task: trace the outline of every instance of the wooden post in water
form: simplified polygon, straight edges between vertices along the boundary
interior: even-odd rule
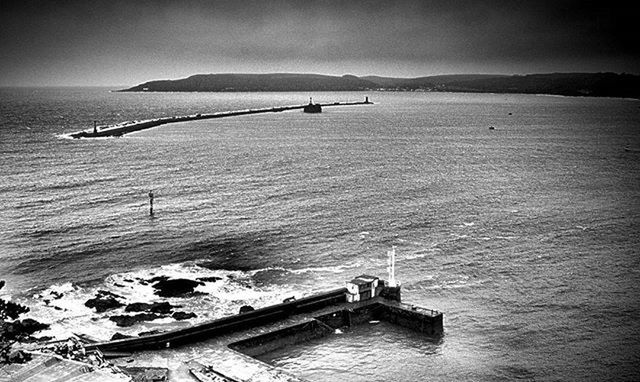
[[[153,192],[151,189],[149,193],[150,205],[150,216],[152,216],[154,215],[153,208],[153,201],[154,197]]]

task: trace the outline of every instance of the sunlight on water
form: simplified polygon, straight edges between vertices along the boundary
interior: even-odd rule
[[[639,234],[640,115],[637,100],[496,94],[416,93],[111,93],[104,89],[1,89],[0,150],[0,275],[8,284],[1,292],[32,307],[31,315],[43,320],[52,317],[57,334],[86,325],[93,334],[108,339],[117,329],[109,318],[123,309],[98,315],[82,305],[100,289],[121,293],[123,301],[156,298],[147,286],[133,291],[127,279],[161,275],[191,278],[215,274],[226,280],[201,286],[199,295],[173,301],[199,314],[198,320],[235,312],[243,303],[268,304],[289,296],[334,288],[360,273],[386,276],[386,251],[397,246],[396,276],[402,284],[404,301],[444,312],[445,337],[437,344],[404,334],[370,346],[366,342],[380,336],[356,335],[351,348],[351,333],[298,349],[275,360],[300,370],[315,364],[314,379],[335,366],[315,363],[336,353],[347,357],[371,347],[349,378],[367,378],[372,359],[391,358],[374,372],[390,380],[411,380],[414,375],[430,379],[463,380],[637,380],[640,277]],[[328,109],[319,114],[288,112],[167,125],[116,139],[86,140],[59,139],[58,135],[91,127],[95,119],[102,125],[167,116],[300,104],[312,97],[317,102],[358,101],[368,95],[375,105]],[[189,324],[163,319],[125,329],[132,333]],[[154,219],[148,216],[148,190],[154,190]],[[60,297],[33,297],[59,288]],[[398,353],[381,353],[388,344]],[[398,365],[408,361],[407,372]]]
[[[375,324],[363,324],[341,334],[337,334],[259,356],[260,360],[282,368],[298,376],[314,382],[324,382],[340,380],[357,382],[373,381],[428,380],[433,364],[430,359],[438,354],[438,343],[433,339],[407,329],[383,322]]]

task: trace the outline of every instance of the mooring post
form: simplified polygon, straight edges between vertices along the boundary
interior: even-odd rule
[[[154,215],[153,208],[153,203],[154,195],[152,190],[151,189],[149,193],[150,205],[150,215],[152,216]]]
[[[94,120],[93,123],[94,121],[94,127],[93,132],[96,133],[97,133],[97,121]]]

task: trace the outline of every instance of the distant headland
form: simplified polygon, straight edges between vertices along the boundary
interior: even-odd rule
[[[275,74],[197,74],[184,79],[151,81],[126,89],[118,90],[124,92],[247,92],[270,91],[419,91],[446,92],[511,93],[542,94],[573,96],[613,97],[640,98],[640,75],[608,73],[558,73],[515,75],[473,75],[465,74],[432,76],[412,78],[401,78],[370,76],[357,77],[352,75],[336,76],[313,74],[299,74],[277,73]]]

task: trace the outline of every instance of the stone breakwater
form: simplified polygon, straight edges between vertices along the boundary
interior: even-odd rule
[[[66,134],[66,136],[76,139],[83,138],[94,138],[119,137],[127,134],[171,123],[186,122],[207,119],[220,118],[244,115],[286,111],[300,109],[304,109],[310,105],[302,105],[284,106],[256,109],[250,109],[213,113],[209,113],[181,116],[165,117],[139,121],[130,121],[108,126],[94,126],[94,128]],[[320,107],[341,106],[348,106],[374,104],[367,99],[363,102],[339,102],[320,104],[312,104]]]

